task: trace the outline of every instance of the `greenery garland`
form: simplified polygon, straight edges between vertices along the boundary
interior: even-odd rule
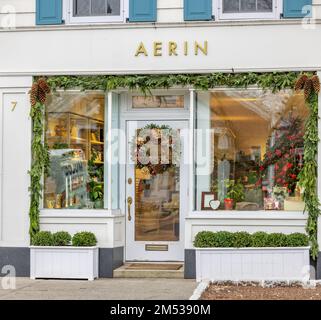
[[[203,74],[185,74],[163,75],[146,75],[92,76],[53,76],[47,79],[52,90],[61,89],[73,89],[78,88],[81,90],[113,90],[121,88],[127,88],[131,90],[139,90],[144,93],[148,93],[153,89],[167,89],[173,87],[190,87],[201,90],[206,90],[217,87],[247,88],[248,86],[255,85],[263,89],[269,89],[273,92],[288,88],[293,88],[297,79],[300,74],[297,72],[289,72],[281,73],[276,72],[272,73],[225,73]]]
[[[32,140],[32,161],[29,173],[31,179],[30,188],[31,196],[29,214],[30,220],[29,235],[30,233],[31,243],[33,238],[40,230],[39,223],[39,215],[40,201],[42,198],[42,189],[43,191],[42,181],[43,175],[48,173],[49,163],[49,154],[47,145],[43,143],[44,127],[44,116],[46,96],[51,90],[44,79],[40,79],[34,83],[31,89],[30,94],[31,109],[30,114],[32,121],[32,131],[33,135]]]
[[[319,203],[317,192],[317,149],[319,140],[318,135],[318,91],[315,85],[320,82],[315,76],[311,78],[312,73],[301,74],[297,72],[286,72],[282,73],[275,72],[271,73],[230,73],[196,74],[156,75],[123,75],[115,76],[111,75],[101,76],[52,76],[47,79],[48,84],[52,90],[60,89],[101,90],[105,91],[121,88],[126,88],[132,90],[139,90],[146,94],[153,89],[167,89],[173,87],[190,87],[200,90],[207,90],[212,88],[221,87],[246,88],[252,85],[275,92],[285,89],[293,88],[297,90],[304,89],[305,96],[307,104],[310,109],[310,115],[305,125],[304,148],[304,166],[299,176],[299,183],[304,189],[304,199],[308,216],[306,229],[311,243],[311,254],[314,259],[318,256],[317,231],[317,221],[320,214]],[[41,179],[43,172],[48,169],[49,160],[47,147],[42,143],[43,137],[43,114],[44,108],[43,99],[38,99],[31,112],[31,116],[33,120],[33,135],[32,154],[33,164],[30,172],[31,180],[30,235],[34,235],[39,229],[39,206],[42,188]]]
[[[303,197],[308,215],[308,219],[306,227],[306,230],[308,234],[311,246],[311,255],[313,259],[316,259],[319,251],[317,238],[318,228],[318,218],[321,212],[320,209],[320,203],[317,192],[317,171],[318,167],[317,158],[318,145],[319,141],[318,132],[318,95],[320,91],[320,83],[319,79],[316,75],[309,78],[307,75],[302,75],[297,81],[295,85],[295,90],[298,91],[303,89],[306,103],[309,108],[310,114],[305,124],[304,147],[304,164],[303,168],[299,174],[299,185],[304,188]]]

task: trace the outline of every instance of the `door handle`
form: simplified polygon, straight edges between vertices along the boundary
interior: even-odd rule
[[[128,221],[131,221],[132,217],[131,219],[131,206],[133,202],[133,201],[132,197],[128,197],[127,199],[128,209]]]

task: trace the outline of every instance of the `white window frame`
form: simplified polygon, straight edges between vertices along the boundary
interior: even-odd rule
[[[118,16],[87,16],[77,17],[73,16],[73,0],[64,0],[63,2],[64,10],[63,8],[64,15],[64,19],[66,24],[92,24],[115,23],[125,23],[127,18],[128,18],[129,6],[129,0],[120,0],[120,15]]]
[[[215,0],[213,8],[213,13],[217,20],[259,20],[257,19],[266,20],[279,20],[283,11],[283,0],[273,0],[273,10],[271,13],[267,12],[239,13],[223,13],[223,0],[218,0],[220,1]]]

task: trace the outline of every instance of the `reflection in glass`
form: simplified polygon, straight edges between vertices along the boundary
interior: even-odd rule
[[[201,211],[201,198],[203,192],[213,192],[217,200],[221,202],[220,209],[225,210],[231,209],[248,211],[253,210],[273,210],[300,211],[304,209],[301,190],[298,184],[298,176],[303,166],[304,140],[304,124],[308,116],[308,111],[302,94],[294,94],[290,90],[277,93],[265,92],[258,90],[229,90],[210,93],[199,93],[197,111],[197,141],[195,153],[196,165],[196,209]]]
[[[46,112],[46,142],[49,148],[50,158],[50,170],[48,175],[45,180],[45,188],[44,207],[52,209],[62,209],[67,208],[71,209],[88,208],[103,208],[104,188],[104,95],[87,93],[83,94],[57,93],[49,97]]]
[[[184,96],[166,95],[154,95],[152,96],[133,96],[132,99],[132,107],[135,109],[156,108],[184,108]]]
[[[152,124],[142,129],[137,130],[135,140],[137,145],[133,155],[136,160],[135,165],[135,241],[179,241],[179,236],[180,184],[180,145],[179,130],[175,130],[165,126],[161,129]]]
[[[246,13],[265,12],[272,12],[273,10],[273,0],[223,0],[223,12],[226,13]]]

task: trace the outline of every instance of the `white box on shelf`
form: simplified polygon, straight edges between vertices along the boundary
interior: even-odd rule
[[[196,275],[197,281],[209,280],[210,281],[260,281],[264,280],[279,281],[305,281],[310,279],[310,258],[309,247],[283,247],[281,248],[196,248]]]
[[[30,246],[30,278],[33,279],[40,278],[63,279],[84,279],[93,280],[98,277],[98,247],[73,247],[69,246],[63,247],[52,247]]]

